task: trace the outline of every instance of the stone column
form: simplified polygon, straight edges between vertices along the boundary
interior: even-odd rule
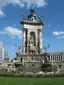
[[[27,53],[29,53],[29,46],[28,48],[29,43],[30,33],[30,31],[28,31],[27,38]]]
[[[38,29],[36,32],[36,54],[38,54]]]
[[[38,33],[37,37],[38,41],[37,39],[38,43],[37,41],[37,49],[39,54],[40,52],[40,29],[38,29]]]
[[[54,63],[55,61],[55,54],[54,56]]]
[[[25,53],[25,35],[26,37],[25,32],[25,28],[24,30],[23,41],[23,53]]]
[[[50,62],[51,60],[51,54],[50,56]]]
[[[42,51],[42,30],[40,30],[40,54]]]

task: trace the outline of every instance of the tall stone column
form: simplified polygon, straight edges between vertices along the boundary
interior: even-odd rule
[[[38,38],[38,42],[37,45],[38,51],[38,55],[40,52],[40,29],[38,29],[38,36],[37,34]]]
[[[51,54],[50,56],[50,62],[51,60]]]
[[[27,39],[27,53],[29,53],[29,44],[30,32],[28,30]]]
[[[42,51],[42,30],[40,30],[40,54]]]
[[[36,36],[36,52],[38,55],[38,31],[37,29]]]
[[[54,56],[54,63],[55,61],[55,54]]]
[[[24,28],[24,32],[23,43],[23,53],[25,53],[25,35],[26,37],[25,33],[25,29]]]

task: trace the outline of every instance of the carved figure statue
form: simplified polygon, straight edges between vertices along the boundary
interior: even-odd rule
[[[34,36],[30,35],[29,42],[29,51],[31,54],[35,53],[35,47],[36,49],[35,45],[35,41]]]
[[[34,40],[33,36],[30,36],[30,41],[29,39],[30,47],[34,47]]]

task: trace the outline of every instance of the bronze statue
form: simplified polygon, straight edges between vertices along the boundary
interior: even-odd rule
[[[31,17],[35,17],[34,18],[36,21],[36,17],[34,9],[30,9],[30,14],[28,16],[28,20],[32,19],[31,18]]]

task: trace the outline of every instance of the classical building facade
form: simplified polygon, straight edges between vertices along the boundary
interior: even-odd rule
[[[24,67],[24,71],[29,72],[36,72],[40,70],[42,61],[41,62],[42,58],[42,54],[41,56],[42,50],[42,34],[43,26],[43,22],[40,16],[39,21],[37,21],[37,18],[35,14],[34,15],[35,11],[32,9],[31,8],[30,13],[27,18],[24,16],[24,20],[21,21],[22,26],[23,28],[22,27],[23,33],[23,43],[22,48],[23,46],[22,53],[22,62],[25,68]]]
[[[52,64],[57,66],[58,70],[64,71],[64,52],[53,52],[49,53],[50,57],[49,58],[49,62],[52,63]]]

